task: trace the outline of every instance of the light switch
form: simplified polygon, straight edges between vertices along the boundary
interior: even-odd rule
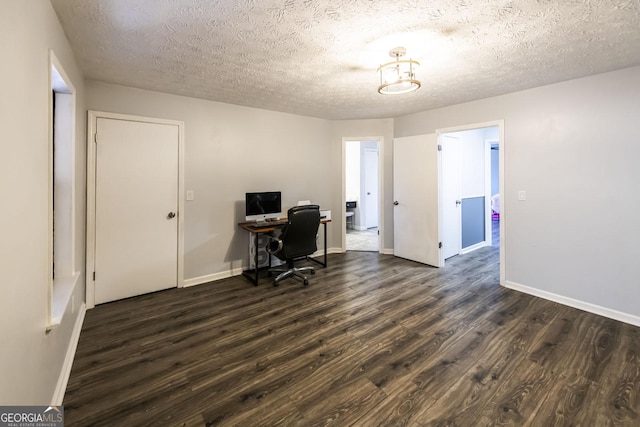
[[[518,193],[518,200],[523,201],[527,200],[526,199],[526,191],[524,190],[520,190]]]
[[[194,200],[194,191],[192,190],[187,190],[186,195],[186,199],[187,201],[191,201]]]

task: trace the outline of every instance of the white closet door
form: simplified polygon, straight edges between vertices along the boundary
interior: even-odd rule
[[[96,197],[95,302],[97,304],[177,286],[178,234],[178,190],[179,128],[175,125],[150,123],[106,118],[97,118],[96,170]]]

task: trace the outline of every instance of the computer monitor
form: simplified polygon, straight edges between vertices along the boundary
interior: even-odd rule
[[[260,221],[280,217],[282,213],[281,192],[278,191],[274,192],[252,192],[246,193],[245,202],[246,200],[246,221]]]

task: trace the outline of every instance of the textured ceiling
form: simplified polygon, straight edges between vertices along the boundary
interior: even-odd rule
[[[329,119],[383,118],[402,115],[640,64],[640,0],[220,0],[51,0],[78,60],[88,79],[205,99]],[[390,96],[378,95],[376,67],[390,59],[388,53],[395,46],[406,46],[408,56],[421,62],[417,77],[424,83],[421,89],[409,94]]]

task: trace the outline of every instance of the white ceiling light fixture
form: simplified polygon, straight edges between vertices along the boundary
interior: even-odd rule
[[[380,84],[378,88],[378,93],[386,95],[402,94],[414,91],[421,87],[421,82],[415,78],[416,67],[420,65],[417,61],[410,59],[399,59],[407,53],[405,47],[396,47],[389,52],[389,56],[394,57],[395,61],[389,62],[381,65],[377,70],[380,77]]]

